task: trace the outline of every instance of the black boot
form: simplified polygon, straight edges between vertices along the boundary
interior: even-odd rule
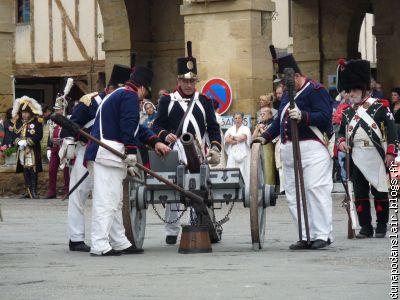
[[[308,241],[300,240],[302,241],[297,241],[297,242],[289,246],[289,249],[292,250],[302,250],[311,249],[311,245],[306,242]]]
[[[378,223],[375,231],[375,237],[378,238],[384,238],[386,235],[387,229],[387,225],[385,224]]]
[[[367,226],[362,226],[360,231],[358,232],[360,233],[356,235],[357,240],[358,239],[362,239],[369,238],[373,236],[373,229],[372,225],[365,225]]]
[[[86,252],[90,252],[90,247],[85,244],[84,241],[74,242],[73,243],[70,239],[69,244],[69,250],[72,251]]]
[[[33,199],[37,199],[39,198],[37,194],[37,181],[38,179],[37,174],[32,168],[30,171],[30,176],[31,184],[30,188],[31,194]]]
[[[21,198],[31,198],[30,185],[31,185],[30,174],[30,170],[25,168],[24,167],[23,172],[25,184],[25,191],[22,195]]]

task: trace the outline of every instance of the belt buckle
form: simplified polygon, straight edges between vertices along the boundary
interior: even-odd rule
[[[369,145],[369,141],[363,141],[364,143],[364,147],[368,147]]]

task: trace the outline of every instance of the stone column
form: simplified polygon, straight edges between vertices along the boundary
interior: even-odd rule
[[[292,12],[293,12],[292,18],[293,26],[293,54],[301,69],[302,73],[318,81],[320,80],[320,60],[319,39],[318,4],[318,0],[296,0],[292,2],[293,6]]]
[[[13,98],[12,81],[10,76],[13,74],[13,68],[14,54],[13,50],[15,26],[15,14],[14,5],[15,1],[9,0],[5,0],[0,2],[0,74],[0,113],[4,113],[8,108],[12,107],[13,102]]]
[[[272,40],[272,32],[271,15],[275,8],[273,3],[269,0],[228,0],[216,1],[192,0],[186,1],[181,6],[181,13],[184,17],[185,41],[193,40],[193,56],[197,58],[200,82],[197,86],[200,90],[206,80],[216,77],[221,77],[228,81],[233,91],[233,101],[228,114],[239,110],[254,115],[258,108],[258,97],[272,90],[272,63],[268,48]]]

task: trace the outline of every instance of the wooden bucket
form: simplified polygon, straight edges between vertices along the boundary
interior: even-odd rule
[[[209,234],[208,227],[204,225],[182,225],[182,231],[179,249],[178,252],[182,254],[201,253],[207,253],[212,252],[211,244]]]

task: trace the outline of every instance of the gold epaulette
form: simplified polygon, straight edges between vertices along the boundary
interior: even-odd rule
[[[42,117],[38,117],[37,120],[39,123],[43,124],[44,120],[44,118]]]
[[[81,102],[85,104],[86,106],[90,106],[91,102],[91,98],[99,94],[97,92],[93,92],[93,93],[86,94],[80,98],[79,102]]]

